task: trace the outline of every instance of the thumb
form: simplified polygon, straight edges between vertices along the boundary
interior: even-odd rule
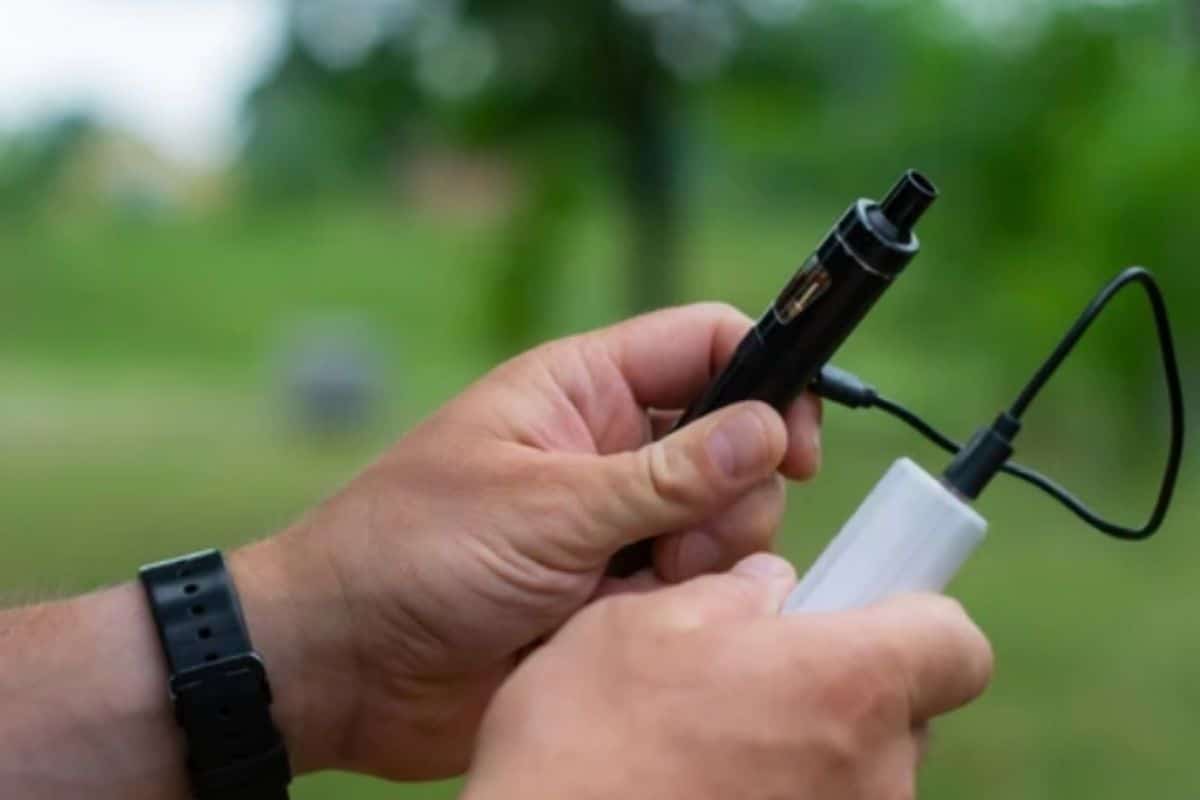
[[[762,402],[746,402],[722,409],[638,450],[603,457],[598,473],[605,486],[599,491],[582,493],[589,517],[600,527],[592,544],[611,551],[633,541],[701,524],[772,475],[778,469],[787,449],[787,430],[780,415]]]
[[[648,596],[653,601],[660,604],[658,611],[679,627],[690,628],[778,614],[783,602],[796,583],[796,573],[791,564],[781,557],[766,553],[758,553],[745,558],[727,573],[703,576]]]

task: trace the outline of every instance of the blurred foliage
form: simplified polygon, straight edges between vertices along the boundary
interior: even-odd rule
[[[0,139],[0,214],[11,219],[26,219],[44,209],[50,193],[66,168],[95,129],[94,123],[83,113],[66,115],[44,124],[37,130],[18,135],[7,141]]]
[[[1200,179],[1200,69],[1194,9],[1181,3],[957,3],[805,3],[788,0],[592,0],[568,4],[550,1],[294,0],[286,55],[248,102],[254,126],[245,162],[256,187],[292,197],[347,181],[386,178],[431,140],[496,151],[520,164],[529,184],[511,215],[513,231],[497,255],[504,278],[495,323],[502,350],[513,350],[537,336],[525,321],[568,254],[559,243],[563,222],[580,208],[563,175],[601,182],[589,191],[617,198],[631,221],[632,256],[626,276],[635,307],[655,306],[683,296],[677,258],[686,197],[763,208],[821,206],[833,218],[829,201],[879,193],[903,166],[921,165],[942,185],[945,197],[923,232],[942,265],[925,301],[948,312],[926,323],[930,342],[961,335],[971,320],[1038,347],[1063,325],[1063,309],[1079,304],[1103,277],[1130,263],[1143,262],[1163,274],[1173,295],[1195,295],[1200,274],[1188,261],[1200,243],[1192,212]],[[1109,329],[1098,356],[1130,378],[1145,378],[1152,367],[1142,356],[1143,319],[1131,319]],[[966,291],[995,299],[988,316],[958,301]],[[1017,327],[1009,317],[1014,306],[1027,316]]]

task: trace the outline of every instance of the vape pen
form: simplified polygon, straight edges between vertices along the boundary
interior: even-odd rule
[[[737,348],[729,363],[679,419],[676,428],[724,406],[751,399],[766,401],[781,412],[802,392],[921,247],[912,227],[937,197],[937,188],[921,173],[911,169],[904,174],[880,204],[863,198],[853,203]],[[650,564],[652,540],[643,540],[616,553],[608,573],[624,577]]]
[[[920,244],[911,228],[938,195],[932,183],[917,171],[908,171],[880,204],[860,199],[850,207],[738,347],[730,362],[679,421],[680,426],[726,405],[750,399],[763,400],[783,412],[810,382],[917,252]]]

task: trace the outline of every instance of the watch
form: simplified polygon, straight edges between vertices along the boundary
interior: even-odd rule
[[[270,714],[272,695],[263,660],[252,646],[235,589],[220,551],[209,550],[143,567],[139,572],[167,663],[170,695],[176,719],[186,735],[188,772],[197,800],[287,800],[291,771],[284,742]]]

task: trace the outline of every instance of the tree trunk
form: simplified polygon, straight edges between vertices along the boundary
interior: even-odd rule
[[[629,219],[631,245],[628,258],[628,287],[634,312],[666,306],[678,297],[679,279],[677,248],[682,212],[680,174],[672,113],[675,92],[672,80],[658,61],[651,32],[633,22],[612,2],[598,2],[591,7],[597,14],[595,43],[592,58],[593,75],[601,76],[608,101],[605,121],[614,131],[621,194]]]
[[[515,210],[507,225],[497,255],[496,281],[490,294],[493,338],[491,344],[496,357],[507,357],[534,344],[545,334],[546,310],[552,302],[556,275],[563,266],[563,234],[578,205],[574,177],[567,166],[552,158],[530,160],[526,169],[529,182],[523,204]]]
[[[630,216],[631,236],[628,271],[633,311],[638,312],[662,307],[676,301],[679,289],[678,243],[681,219],[680,177],[668,93],[662,80],[652,74],[645,83],[636,87],[626,97],[619,121],[620,153],[625,201]]]

